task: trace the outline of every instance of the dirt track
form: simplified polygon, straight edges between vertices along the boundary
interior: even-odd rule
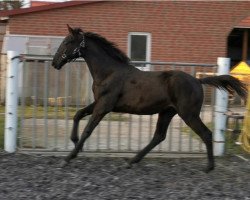
[[[124,168],[124,160],[120,158],[85,157],[81,156],[73,161],[70,165],[62,169],[58,167],[63,157],[16,154],[11,155],[0,152],[0,200],[18,200],[51,199],[56,200],[60,199],[64,200],[68,199],[101,200],[108,199],[113,200],[130,199],[128,200],[143,199],[143,200],[150,199],[210,199],[238,199],[245,200],[250,199],[250,162],[245,161],[236,157],[227,157],[216,159],[217,166],[215,170],[208,174],[203,173],[201,169],[205,167],[206,162],[206,158],[147,158],[131,169]]]

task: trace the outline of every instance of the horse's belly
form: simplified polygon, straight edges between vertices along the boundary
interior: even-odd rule
[[[128,113],[133,114],[144,114],[146,115],[158,113],[163,110],[170,106],[170,103],[167,98],[164,98],[162,94],[161,97],[155,98],[157,97],[152,97],[150,98],[145,95],[146,96],[139,96],[127,98],[126,97],[119,100],[116,105],[113,111],[116,112]]]

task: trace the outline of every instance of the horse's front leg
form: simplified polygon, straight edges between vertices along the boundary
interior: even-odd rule
[[[98,115],[93,113],[90,119],[83,132],[79,141],[76,145],[75,147],[71,152],[66,158],[65,160],[67,164],[71,159],[72,159],[76,157],[79,152],[80,151],[81,151],[86,140],[91,134],[96,126],[98,125],[101,120],[105,115],[107,113],[99,114]]]
[[[92,103],[86,107],[82,109],[78,110],[73,119],[73,126],[71,135],[71,139],[72,141],[75,145],[75,148],[79,140],[78,133],[79,121],[83,118],[87,116],[92,114],[93,113],[94,105],[95,107],[95,102]]]
[[[72,159],[76,157],[80,150],[82,150],[84,144],[86,140],[91,134],[95,128],[106,114],[111,111],[112,111],[114,104],[112,104],[113,100],[112,102],[113,99],[102,97],[94,106],[93,112],[92,115],[85,128],[78,143],[77,143],[75,147],[65,159],[66,163],[65,164],[69,162]]]

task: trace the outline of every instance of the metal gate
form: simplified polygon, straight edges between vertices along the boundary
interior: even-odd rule
[[[27,149],[47,151],[67,151],[72,149],[73,145],[69,138],[71,133],[72,123],[72,118],[77,110],[87,105],[93,101],[92,90],[91,91],[92,80],[85,62],[81,60],[68,64],[59,71],[51,67],[51,58],[31,56],[25,56],[20,76],[19,91],[19,110],[18,145],[19,149]],[[157,115],[143,116],[115,113],[109,113],[99,124],[85,144],[84,150],[92,152],[134,152],[139,150],[149,143],[153,135],[157,119]],[[166,140],[156,147],[153,151],[164,153],[204,153],[205,147],[198,137],[192,132],[178,116],[175,116],[169,127]],[[179,63],[168,63],[164,62],[152,63],[137,63],[135,65],[140,67],[149,66],[151,71],[166,70],[182,70],[198,78],[211,75],[216,71],[216,66],[214,65]],[[212,129],[213,124],[214,94],[214,89],[204,86],[205,97],[201,115],[204,122]],[[88,120],[88,117],[80,121],[79,132],[80,134]]]

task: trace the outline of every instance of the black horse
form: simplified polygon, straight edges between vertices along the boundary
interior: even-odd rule
[[[69,35],[64,38],[53,59],[52,65],[59,70],[63,65],[80,57],[84,58],[88,66],[93,79],[93,84],[94,102],[75,113],[71,139],[76,146],[65,159],[65,164],[77,156],[78,152],[82,150],[85,141],[91,134],[94,129],[106,114],[110,112],[117,112],[144,115],[151,115],[159,112],[157,126],[154,135],[150,143],[133,158],[128,162],[129,166],[140,161],[148,152],[165,139],[168,126],[172,118],[177,114],[184,120],[186,124],[194,130],[201,138],[206,145],[208,160],[207,172],[214,169],[214,161],[212,139],[212,132],[204,125],[199,116],[203,100],[203,93],[202,84],[208,84],[231,92],[235,90],[242,99],[246,97],[247,91],[244,85],[237,79],[229,75],[216,76],[207,78],[199,79],[195,78],[188,74],[181,71],[144,72],[139,70],[130,64],[129,58],[111,42],[97,34],[89,32],[84,32],[79,28],[72,28],[68,26]],[[92,115],[81,136],[80,141],[78,135],[78,130],[79,120],[88,115]]]

